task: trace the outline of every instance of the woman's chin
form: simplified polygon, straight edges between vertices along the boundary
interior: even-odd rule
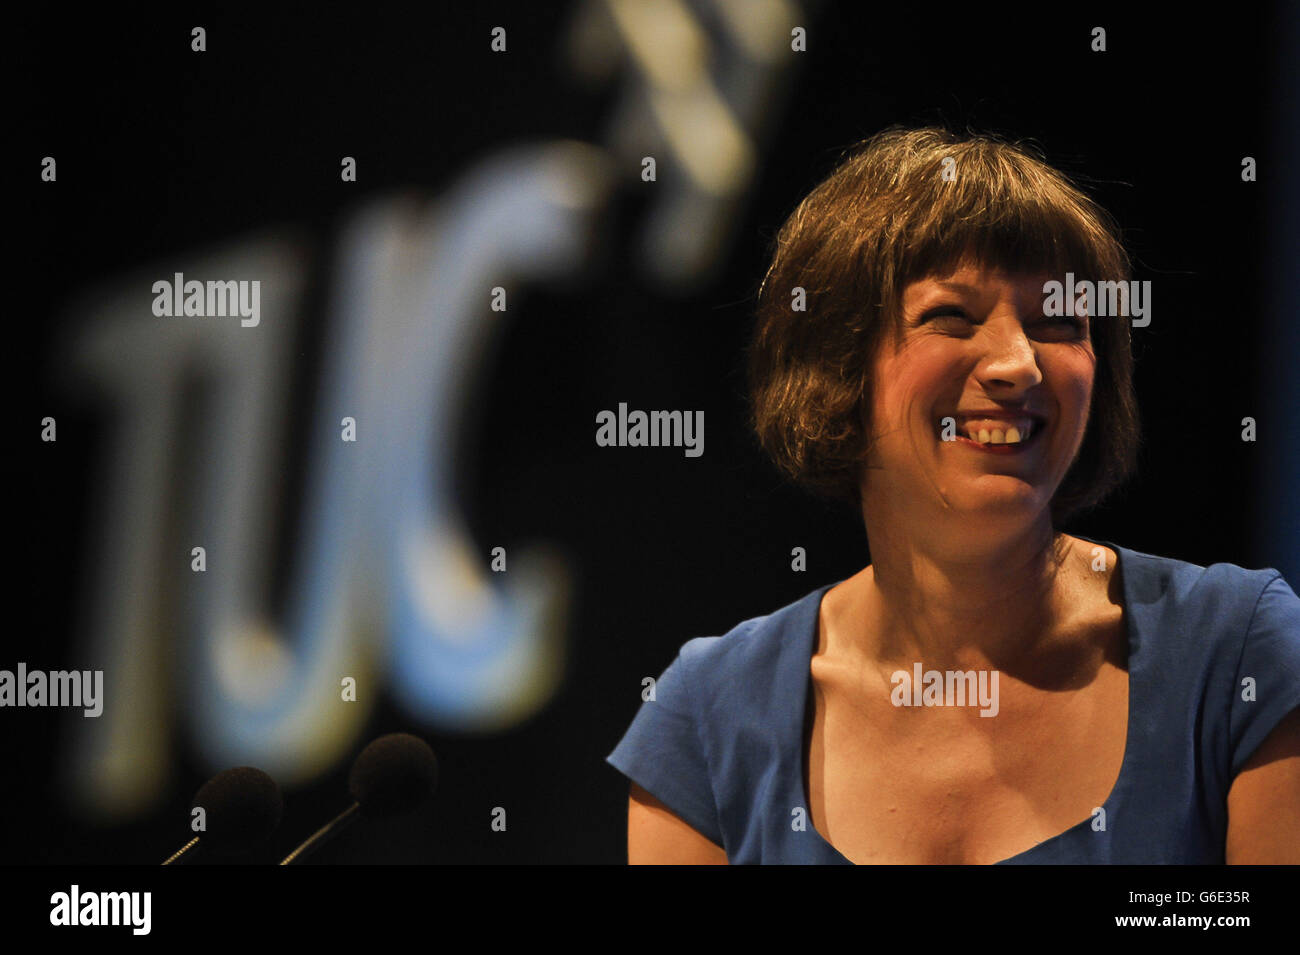
[[[950,511],[955,511],[972,520],[1005,521],[1009,519],[1032,521],[1050,506],[1050,496],[1045,496],[1041,489],[1018,479],[1002,476],[989,476],[978,481],[976,486],[947,494],[946,499]]]

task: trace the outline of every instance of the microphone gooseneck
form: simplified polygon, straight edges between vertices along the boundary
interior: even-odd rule
[[[223,855],[236,855],[250,850],[266,841],[277,828],[283,815],[283,799],[278,786],[268,774],[253,767],[236,767],[217,774],[197,791],[191,803],[192,809],[202,809],[204,826],[195,837],[161,864],[173,864],[201,845]]]
[[[410,812],[432,797],[437,788],[438,772],[436,757],[426,742],[410,734],[394,733],[375,739],[358,755],[349,772],[349,789],[354,801],[349,807],[311,836],[279,864],[284,865],[295,864],[343,831],[360,816],[372,819],[382,819]]]

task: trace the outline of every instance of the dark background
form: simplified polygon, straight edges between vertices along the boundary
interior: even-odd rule
[[[424,734],[439,754],[444,782],[429,817],[359,827],[320,854],[317,862],[623,862],[627,781],[603,762],[639,706],[640,679],[660,673],[687,638],[719,632],[855,572],[869,561],[858,516],[784,487],[745,428],[742,353],[772,236],[802,196],[829,171],[844,148],[888,125],[938,122],[1035,139],[1052,163],[1080,180],[1120,222],[1140,279],[1153,282],[1153,324],[1134,331],[1144,438],[1139,476],[1107,505],[1065,529],[1189,562],[1276,566],[1296,581],[1265,486],[1295,424],[1266,415],[1270,363],[1289,362],[1271,289],[1294,273],[1295,259],[1269,232],[1295,154],[1283,155],[1282,132],[1295,125],[1294,67],[1281,12],[1244,6],[1212,19],[1042,8],[1031,18],[836,2],[805,15],[809,42],[760,150],[760,167],[718,274],[691,294],[672,294],[642,275],[629,237],[639,209],[633,176],[615,203],[601,262],[581,283],[535,288],[509,314],[458,454],[462,504],[478,541],[550,540],[563,547],[577,570],[565,679],[559,694],[536,718],[500,735],[451,734],[416,725],[394,705],[380,705],[365,737],[401,729]],[[597,141],[619,89],[579,84],[559,55],[570,4],[454,4],[417,15],[367,5],[347,14],[310,7],[240,16],[223,12],[30,19],[20,28],[17,136],[11,149],[21,242],[12,253],[20,476],[14,527],[13,617],[0,667],[39,653],[47,668],[76,665],[67,655],[87,578],[79,563],[93,518],[90,481],[105,446],[104,415],[53,384],[69,308],[86,290],[186,250],[201,250],[278,223],[299,224],[317,243],[312,286],[323,299],[333,241],[349,212],[399,188],[436,195],[486,154],[515,143],[561,137]],[[157,862],[185,840],[188,799],[209,773],[177,734],[178,782],[163,809],[122,828],[96,829],[65,809],[54,770],[66,726],[55,713],[4,711],[3,861],[30,863]],[[625,401],[632,408],[705,409],[705,456],[594,447],[593,413]],[[342,806],[346,765],[312,784],[287,791],[286,822],[263,859],[278,858]],[[304,323],[293,395],[304,414],[314,395],[323,300]],[[60,421],[57,445],[39,445],[34,422],[50,413]],[[487,41],[492,25],[507,26],[511,52],[496,57]],[[338,156],[359,157],[360,181],[340,183]],[[58,184],[38,181],[42,155],[59,157]],[[279,533],[287,560],[300,514],[287,513]],[[488,829],[489,806],[509,807],[508,832]],[[209,52],[190,53],[189,29],[207,26]],[[1260,419],[1260,441],[1240,441],[1240,418]],[[808,572],[790,571],[790,548],[808,548]],[[1240,181],[1244,155],[1259,159],[1259,182]],[[1090,29],[1107,27],[1108,52],[1090,52]]]

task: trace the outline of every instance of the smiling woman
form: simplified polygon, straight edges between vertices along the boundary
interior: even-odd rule
[[[1132,470],[1138,435],[1138,417],[1132,387],[1132,355],[1127,324],[1112,321],[1081,329],[1043,316],[1044,280],[1075,272],[1095,281],[1128,281],[1131,269],[1110,217],[1061,175],[1023,149],[982,137],[962,139],[935,129],[886,131],[865,143],[803,201],[783,227],[760,294],[758,326],[751,356],[756,431],[777,465],[802,485],[847,501],[859,501],[861,457],[871,404],[863,400],[885,345],[902,346],[906,332],[924,323],[930,332],[972,339],[978,317],[972,308],[997,290],[974,287],[966,280],[978,270],[959,267],[969,263],[1019,279],[1019,302],[1036,339],[1070,343],[1069,353],[1089,350],[1101,358],[1095,373],[1096,421],[1080,451],[1080,462],[1052,499],[1057,521],[1104,498]],[[806,312],[793,312],[788,304],[792,287],[805,288],[813,304]],[[977,397],[981,408],[995,403],[991,398]]]
[[[1217,564],[1207,568],[1061,532],[1069,517],[1098,503],[1132,471],[1138,436],[1128,321],[1044,307],[1048,288],[1073,273],[1091,282],[1129,282],[1129,265],[1112,222],[1090,199],[1029,150],[993,138],[890,129],[865,143],[803,201],[782,229],[760,295],[751,366],[754,427],[780,470],[812,491],[854,503],[865,523],[872,561],[857,574],[719,636],[689,640],[608,760],[631,779],[630,862],[1184,863],[1300,861],[1300,601],[1278,573]]]

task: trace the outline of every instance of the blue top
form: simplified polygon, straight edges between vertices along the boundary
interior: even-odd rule
[[[1103,806],[1105,829],[1094,829],[1092,816],[1002,863],[1223,864],[1227,821],[1226,800],[1232,779],[1281,719],[1300,704],[1300,600],[1276,569],[1253,571],[1222,562],[1208,568],[1108,545],[1118,556],[1128,641],[1129,711],[1126,746],[1118,778]],[[643,702],[630,728],[606,760],[726,851],[730,863],[852,864],[817,832],[806,812],[803,746],[811,660],[818,643],[819,607],[829,584],[772,613],[744,621],[722,636],[690,639],[655,684],[655,700]],[[792,825],[795,807],[804,808],[802,830]]]

